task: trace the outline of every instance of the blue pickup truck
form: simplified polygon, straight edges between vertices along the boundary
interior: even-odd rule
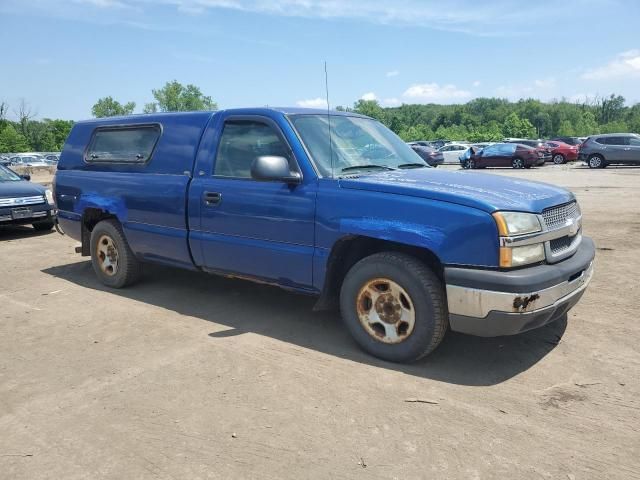
[[[96,275],[107,286],[120,289],[140,278],[142,264],[149,262],[270,283],[292,291],[317,296],[317,310],[340,306],[344,324],[365,351],[389,361],[410,362],[436,349],[448,329],[483,336],[512,335],[559,319],[578,302],[591,278],[595,248],[591,239],[582,236],[580,208],[572,192],[554,186],[472,172],[431,169],[411,148],[378,121],[352,113],[299,109],[256,108],[205,112],[169,113],[90,120],[75,124],[61,155],[55,180],[55,197],[62,229],[81,244],[77,251],[91,258]]]

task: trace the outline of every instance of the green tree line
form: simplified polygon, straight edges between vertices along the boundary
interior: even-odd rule
[[[354,111],[378,119],[406,141],[439,139],[481,141],[498,141],[505,137],[548,138],[558,135],[583,136],[600,133],[627,132],[640,132],[640,103],[627,106],[624,97],[612,94],[607,97],[596,98],[588,102],[576,103],[564,100],[546,103],[533,99],[525,99],[514,102],[497,98],[477,98],[464,104],[444,105],[436,104],[412,105],[384,108],[376,100],[358,100],[352,107],[336,109]],[[7,120],[9,105],[5,102],[0,102],[0,152],[60,151],[73,125],[73,121],[57,119],[35,120],[35,114],[24,99],[14,110],[16,121]],[[143,113],[217,109],[217,104],[193,84],[184,85],[174,80],[152,91],[155,102],[145,104]],[[94,117],[106,117],[133,114],[136,107],[135,102],[121,102],[109,96],[98,99],[91,109]]]
[[[9,106],[5,101],[0,102],[0,153],[18,153],[30,151],[51,152],[60,151],[73,125],[73,121],[57,119],[50,119],[34,120],[35,113],[26,101],[22,100],[15,110],[16,121],[7,120]]]
[[[477,98],[464,104],[446,105],[433,104],[419,105],[403,105],[398,107],[382,108],[376,100],[359,100],[350,108],[337,107],[342,110],[351,110],[377,119],[386,125],[406,141],[444,139],[478,141],[497,141],[507,137],[534,138],[548,138],[559,135],[566,136],[586,136],[599,133],[613,133],[640,132],[640,103],[626,107],[624,97],[613,94],[607,97],[597,98],[588,102],[576,103],[564,100],[546,103],[533,99],[525,99],[514,102],[497,98]]]
[[[0,102],[0,153],[19,153],[33,151],[37,152],[60,151],[73,125],[74,121],[55,119],[48,119],[36,120],[34,112],[26,101],[22,100],[14,112],[17,121],[12,121],[7,118],[9,111],[9,105],[5,102]],[[162,88],[151,90],[155,101],[144,105],[143,113],[181,111],[210,110],[217,110],[217,105],[210,96],[203,95],[199,87],[189,84],[185,86],[175,80],[165,84]],[[110,96],[99,99],[93,106],[91,112],[94,117],[99,118],[133,114],[136,107],[136,102],[122,103]]]

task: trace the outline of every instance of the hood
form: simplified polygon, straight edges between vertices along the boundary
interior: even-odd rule
[[[26,181],[0,181],[0,198],[10,198],[31,196],[44,195],[46,189],[43,186]]]
[[[475,172],[452,171],[424,168],[390,171],[364,175],[354,178],[341,178],[340,183],[341,188],[356,189],[411,196],[459,204],[483,210],[489,213],[499,210],[506,210],[536,213],[541,213],[543,209],[572,201],[576,197],[566,189],[543,183]]]

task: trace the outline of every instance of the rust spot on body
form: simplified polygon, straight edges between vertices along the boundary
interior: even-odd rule
[[[516,311],[525,311],[528,307],[533,305],[535,301],[541,297],[537,294],[533,294],[529,296],[517,297],[515,298],[513,304],[513,309]]]

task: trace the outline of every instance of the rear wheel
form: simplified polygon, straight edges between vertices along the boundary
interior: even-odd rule
[[[524,168],[525,164],[522,158],[517,157],[513,159],[512,160],[512,167],[515,169],[519,169]]]
[[[352,267],[345,278],[341,289],[340,300],[343,321],[358,344],[367,352],[377,357],[393,362],[412,362],[428,354],[436,348],[443,338],[448,327],[448,315],[442,283],[427,266],[416,258],[400,253],[386,252],[373,255],[362,260]]]
[[[93,269],[102,283],[113,288],[121,288],[131,284],[139,279],[141,272],[141,265],[130,248],[125,238],[119,223],[114,220],[105,220],[98,223],[94,228],[91,234],[91,256]]]
[[[588,162],[589,168],[593,169],[600,168],[604,168],[605,166],[604,158],[602,156],[598,155],[594,155],[589,158]]]
[[[553,157],[553,163],[557,165],[563,164],[566,162],[565,157],[561,154],[555,154]]]

